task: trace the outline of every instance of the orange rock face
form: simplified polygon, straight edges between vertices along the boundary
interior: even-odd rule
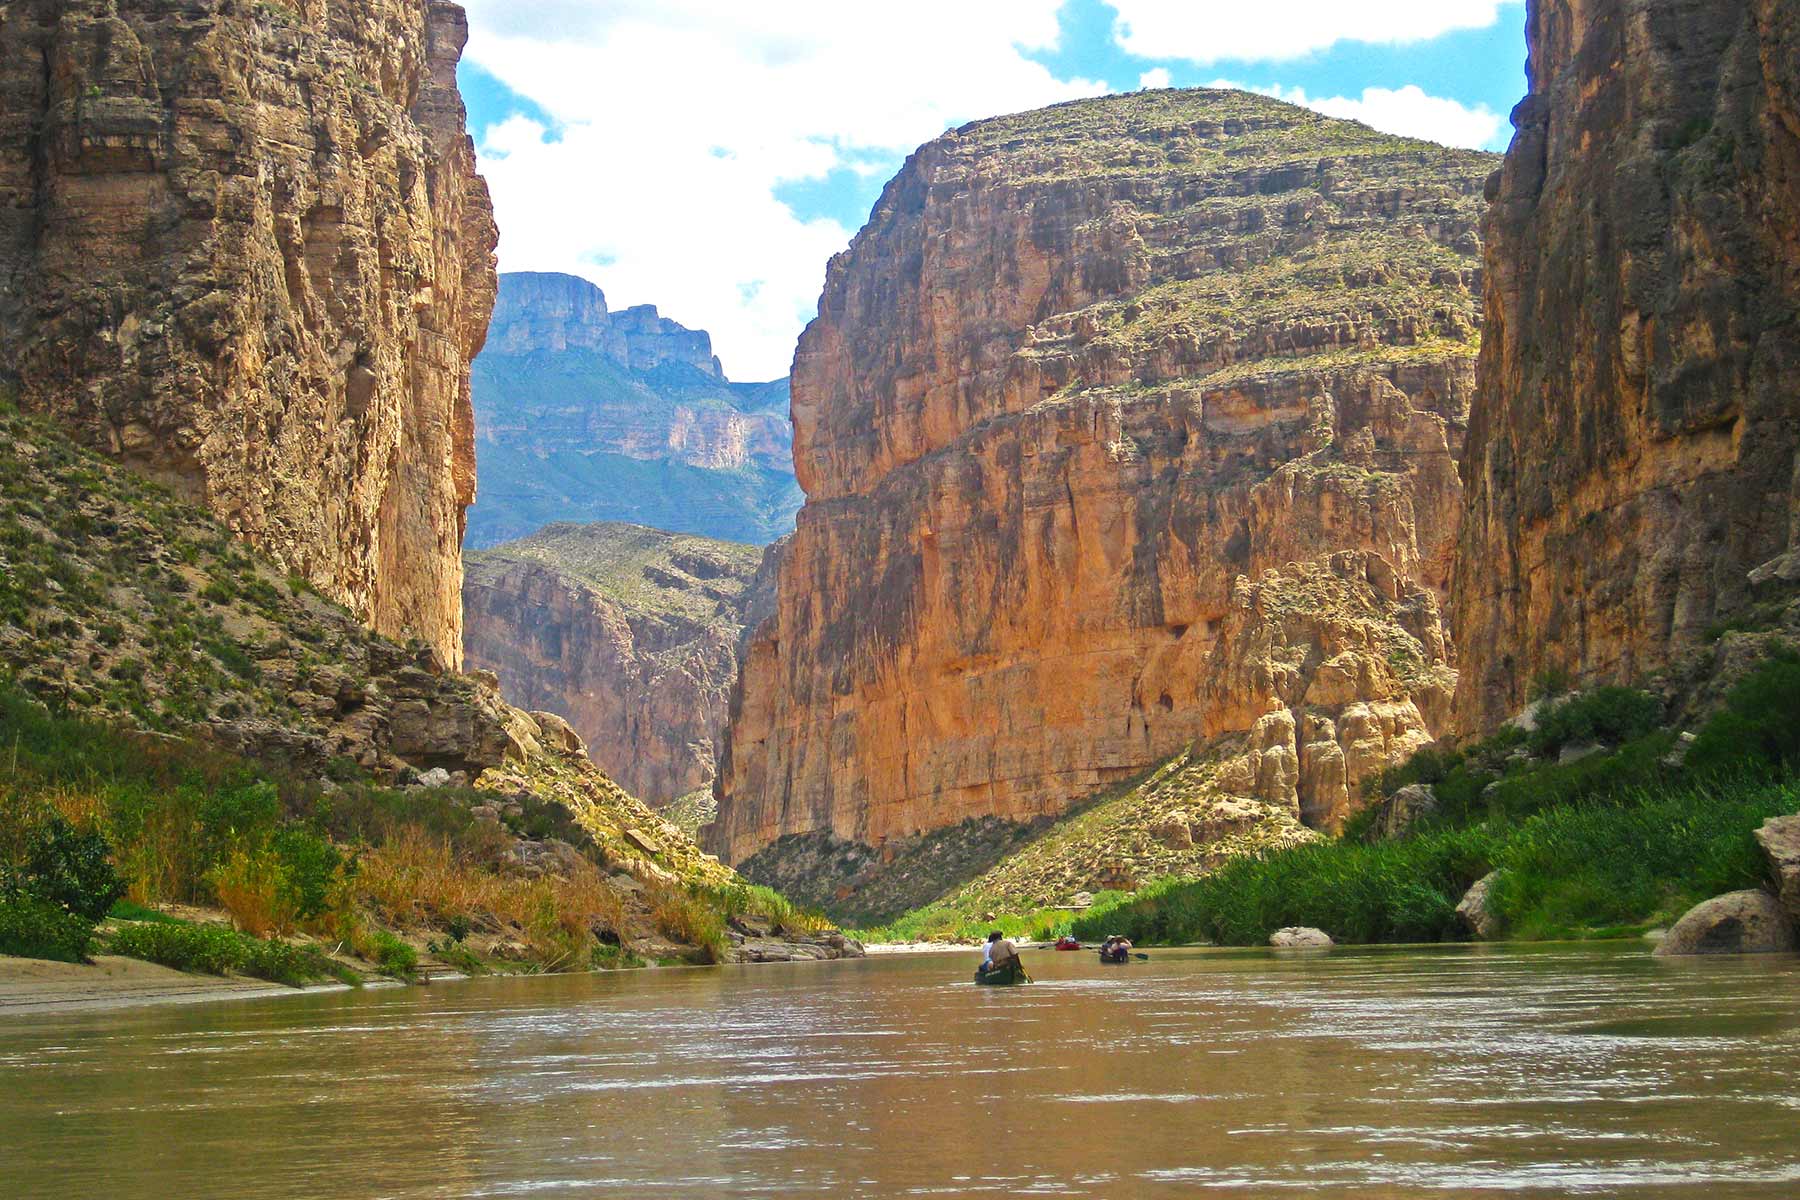
[[[85,441],[161,477],[220,516],[233,531],[391,636],[420,636],[451,662],[461,661],[460,542],[475,483],[468,364],[481,345],[494,295],[495,224],[466,130],[454,72],[468,31],[460,7],[437,0],[374,0],[361,4],[234,4],[219,0],[20,0],[0,10],[0,370],[30,408],[52,413]]]
[[[1069,105],[965,127],[921,149],[887,189],[868,226],[829,269],[820,315],[800,341],[793,382],[796,472],[809,497],[781,566],[777,612],[752,639],[735,699],[709,844],[735,863],[785,834],[822,831],[870,844],[979,816],[1038,817],[1215,735],[1251,734],[1256,757],[1242,791],[1276,799],[1322,826],[1342,819],[1358,778],[1434,735],[1448,715],[1451,656],[1440,621],[1461,494],[1457,474],[1477,346],[1480,189],[1493,158],[1405,141],[1242,93],[1156,92]]]
[[[1709,627],[1750,607],[1756,580],[1800,581],[1800,233],[1800,6],[1789,0],[1703,0],[1675,5],[1631,0],[1536,0],[1529,21],[1532,91],[1514,114],[1518,131],[1496,183],[1488,228],[1487,326],[1465,472],[1470,495],[1456,586],[1457,633],[1464,657],[1457,716],[1464,730],[1484,730],[1524,706],[1535,681],[1552,674],[1583,684],[1636,681],[1703,643]]]

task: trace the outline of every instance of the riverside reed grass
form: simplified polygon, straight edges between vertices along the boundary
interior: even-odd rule
[[[1512,734],[1459,755],[1421,754],[1383,779],[1382,790],[1425,781],[1439,790],[1440,810],[1409,837],[1370,843],[1351,837],[1232,862],[1197,880],[1163,880],[1117,905],[1099,905],[1070,924],[1075,935],[1089,939],[1120,931],[1142,943],[1262,944],[1277,928],[1312,925],[1351,943],[1457,940],[1467,936],[1453,909],[1472,882],[1498,871],[1487,908],[1507,937],[1535,940],[1625,935],[1673,920],[1693,904],[1722,892],[1761,886],[1767,875],[1753,833],[1768,817],[1800,812],[1800,721],[1800,662],[1782,655],[1742,681],[1699,734],[1685,766],[1663,762],[1675,738],[1654,728],[1653,700],[1622,689],[1605,689],[1554,708],[1530,739]],[[1545,754],[1590,739],[1623,736],[1625,744],[1574,763],[1546,762],[1499,777],[1483,772],[1509,747],[1527,739]]]

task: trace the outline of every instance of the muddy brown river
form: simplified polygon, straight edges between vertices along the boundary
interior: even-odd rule
[[[8,1198],[543,1197],[929,1196],[1744,1197],[1800,1197],[1800,959],[1666,961],[1631,946],[1272,953],[1168,950],[1127,968],[1102,967],[1088,954],[1029,954],[1035,985],[1006,990],[967,983],[974,955],[527,979],[0,1020],[0,1195]]]

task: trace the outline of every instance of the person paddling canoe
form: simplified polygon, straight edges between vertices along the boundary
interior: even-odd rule
[[[1134,946],[1129,939],[1120,935],[1110,935],[1102,944],[1099,953],[1102,962],[1121,963],[1128,961]]]
[[[1014,943],[999,930],[994,930],[987,938],[984,958],[977,974],[984,975],[1018,969],[1022,970],[1022,963],[1019,957]]]

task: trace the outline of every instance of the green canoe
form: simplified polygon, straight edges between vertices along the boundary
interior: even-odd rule
[[[1030,982],[1019,959],[1014,958],[1005,966],[998,969],[986,971],[977,970],[974,976],[974,982],[980,985],[995,986],[1008,986]]]

